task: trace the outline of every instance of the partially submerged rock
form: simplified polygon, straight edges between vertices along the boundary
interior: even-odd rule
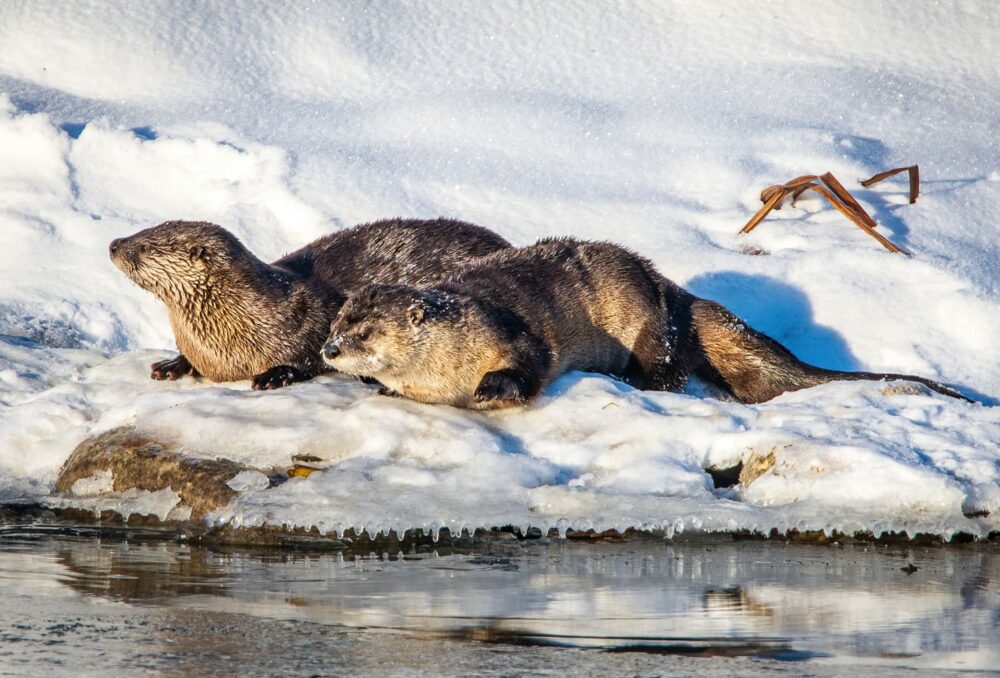
[[[201,458],[183,452],[168,444],[141,435],[132,427],[120,427],[90,438],[78,445],[61,470],[55,485],[56,491],[64,493],[84,489],[89,493],[110,491],[119,492],[134,490],[158,492],[169,488],[179,496],[183,505],[191,509],[191,519],[201,520],[209,513],[229,503],[238,493],[229,483],[239,474],[254,470],[230,460]]]

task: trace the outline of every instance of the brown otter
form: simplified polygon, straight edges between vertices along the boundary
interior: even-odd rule
[[[835,380],[902,379],[920,382],[941,393],[964,399],[961,395],[933,381],[915,376],[827,370],[798,361],[783,345],[749,327],[721,305],[694,296],[658,273],[649,261],[621,247],[608,243],[549,238],[529,247],[500,251],[479,259],[432,287],[372,285],[348,299],[333,324],[322,354],[329,365],[342,372],[375,378],[391,392],[421,401],[487,410],[525,401],[558,376],[572,369],[615,375],[644,390],[679,390],[692,373],[748,403],[763,402],[783,393]]]
[[[323,237],[269,265],[255,257],[236,237],[218,225],[202,222],[167,222],[110,243],[111,260],[131,279],[166,303],[180,356],[151,365],[153,379],[175,379],[184,375],[202,375],[216,382],[250,378],[254,389],[272,389],[310,378],[325,368],[318,354],[333,317],[349,294],[367,284],[400,283],[425,286],[471,259],[511,246],[503,238],[484,228],[455,220],[410,220],[392,219],[356,226]]]

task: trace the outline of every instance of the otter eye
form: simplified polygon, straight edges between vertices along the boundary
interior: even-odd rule
[[[148,246],[145,244],[140,244],[139,249],[140,253],[146,253],[148,250]]]
[[[371,337],[371,328],[367,327],[358,332],[357,337],[360,341],[364,341]]]

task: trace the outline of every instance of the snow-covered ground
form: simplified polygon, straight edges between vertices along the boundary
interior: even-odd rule
[[[240,524],[277,523],[375,529],[513,524],[544,527],[821,528],[987,533],[1000,527],[1000,167],[1000,8],[987,1],[946,4],[847,2],[824,8],[798,3],[558,3],[330,4],[205,3],[8,3],[0,10],[0,501],[37,500],[48,493],[59,466],[84,437],[124,423],[208,455],[229,457],[266,470],[285,467],[296,453],[327,459],[328,470],[269,489],[248,489],[216,518]],[[163,306],[130,283],[107,259],[107,242],[167,219],[205,219],[228,227],[262,258],[273,259],[332,229],[394,215],[460,218],[489,226],[519,245],[553,233],[616,240],[652,258],[666,275],[702,296],[718,300],[808,361],[830,368],[914,373],[943,380],[984,405],[862,382],[831,384],[753,407],[687,394],[643,393],[601,376],[568,374],[528,409],[486,415],[377,397],[371,388],[334,375],[278,392],[254,393],[243,383],[151,382],[147,367],[174,347]],[[750,237],[735,234],[759,205],[759,189],[803,173],[838,175],[911,258],[890,254],[814,196],[773,214]],[[780,465],[743,491],[716,491],[702,469],[775,449]],[[914,161],[922,166],[922,197],[910,206],[901,179],[863,190],[853,180]],[[768,256],[745,255],[748,244]]]

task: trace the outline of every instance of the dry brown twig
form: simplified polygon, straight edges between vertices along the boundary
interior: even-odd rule
[[[782,201],[787,196],[791,194],[793,207],[801,194],[808,190],[817,192],[842,214],[863,231],[875,239],[889,251],[909,256],[910,252],[894,244],[875,230],[877,224],[861,205],[831,173],[820,175],[802,175],[782,184],[767,187],[761,193],[762,208],[755,214],[741,230],[740,233],[750,233],[773,209],[780,209]],[[919,169],[917,165],[889,169],[860,182],[861,186],[868,187],[907,170],[909,178],[909,198],[910,204],[915,202],[919,194]]]
[[[909,178],[909,204],[915,203],[919,194],[919,165],[913,165],[911,166],[901,167],[888,170],[877,174],[865,180],[859,182],[864,187],[868,187],[880,182],[903,171],[907,171]]]

